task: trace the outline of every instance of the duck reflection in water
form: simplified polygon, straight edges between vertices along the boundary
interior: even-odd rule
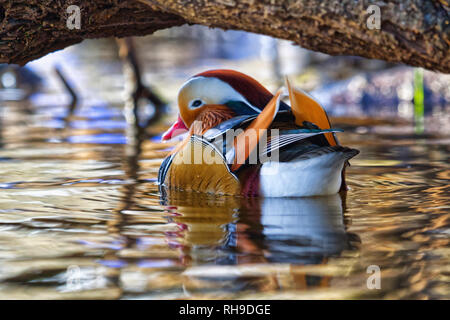
[[[346,227],[344,222],[345,196],[338,194],[328,196],[305,198],[259,198],[217,197],[212,195],[171,191],[163,194],[163,203],[170,213],[170,220],[181,225],[182,233],[178,235],[182,240],[183,261],[186,266],[217,265],[243,265],[277,263],[294,265],[309,265],[326,264],[329,257],[339,255],[343,250],[352,249],[354,236],[346,232]],[[301,273],[293,275],[296,287],[327,286],[329,277],[308,276]]]

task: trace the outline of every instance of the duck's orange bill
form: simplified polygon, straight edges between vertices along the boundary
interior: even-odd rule
[[[325,111],[319,103],[305,93],[292,87],[291,86],[288,79],[286,78],[291,106],[292,111],[295,117],[295,121],[297,125],[302,126],[304,121],[307,121],[315,124],[321,129],[332,129],[327,115]],[[336,146],[337,142],[332,133],[324,133],[325,136],[331,146]]]
[[[185,133],[189,130],[188,129],[181,118],[179,114],[177,121],[164,133],[163,134],[161,138],[162,141],[167,141],[175,137]]]
[[[240,134],[236,137],[234,142],[235,154],[234,162],[231,167],[231,171],[236,171],[242,166],[256,148],[259,141],[271,124],[277,112],[278,112],[280,95],[282,94],[280,89],[273,98],[269,102],[255,120],[253,120],[249,126]]]

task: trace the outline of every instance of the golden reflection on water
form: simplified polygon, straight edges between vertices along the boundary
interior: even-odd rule
[[[149,140],[140,141],[137,145],[51,142],[52,137],[62,133],[50,130],[36,142],[26,134],[12,137],[3,129],[2,134],[7,140],[0,152],[0,288],[0,298],[103,298],[182,298],[266,298],[270,299],[337,298],[448,298],[447,272],[449,259],[448,232],[448,163],[440,160],[445,158],[448,146],[436,144],[421,144],[427,152],[420,154],[406,146],[391,147],[377,144],[377,136],[358,135],[350,132],[343,134],[341,139],[362,150],[361,155],[348,170],[349,191],[346,195],[293,199],[220,197],[179,192],[161,195],[155,182],[158,166],[168,147]],[[369,290],[366,286],[367,277],[366,268],[370,265],[379,265],[382,271],[382,290]],[[16,127],[3,117],[4,128]],[[437,160],[426,159],[426,154],[434,154]],[[97,128],[96,134],[105,131]]]

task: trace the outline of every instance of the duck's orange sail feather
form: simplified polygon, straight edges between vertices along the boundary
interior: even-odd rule
[[[292,111],[294,115],[296,124],[302,126],[303,122],[306,121],[313,123],[321,129],[331,129],[331,125],[327,115],[325,111],[320,104],[311,97],[305,93],[291,86],[289,80],[286,78],[291,106]],[[337,141],[332,133],[326,133],[325,136],[331,146],[334,146],[338,145]]]
[[[253,120],[249,126],[240,134],[236,137],[234,145],[235,147],[235,155],[234,162],[230,169],[234,172],[243,165],[250,155],[257,147],[260,140],[271,124],[278,111],[279,105],[279,100],[281,93],[281,89],[269,102],[255,120]]]

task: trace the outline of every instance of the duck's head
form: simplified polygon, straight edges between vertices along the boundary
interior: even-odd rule
[[[178,98],[179,115],[178,120],[174,123],[170,129],[163,134],[162,140],[168,140],[189,130],[195,120],[199,120],[199,116],[209,111],[214,112],[219,115],[221,113],[230,115],[248,115],[260,113],[273,96],[270,92],[254,79],[242,73],[231,70],[217,69],[219,70],[212,70],[197,74],[188,80],[179,91]],[[219,117],[218,119],[226,120],[226,117]],[[218,125],[217,120],[213,125]]]

